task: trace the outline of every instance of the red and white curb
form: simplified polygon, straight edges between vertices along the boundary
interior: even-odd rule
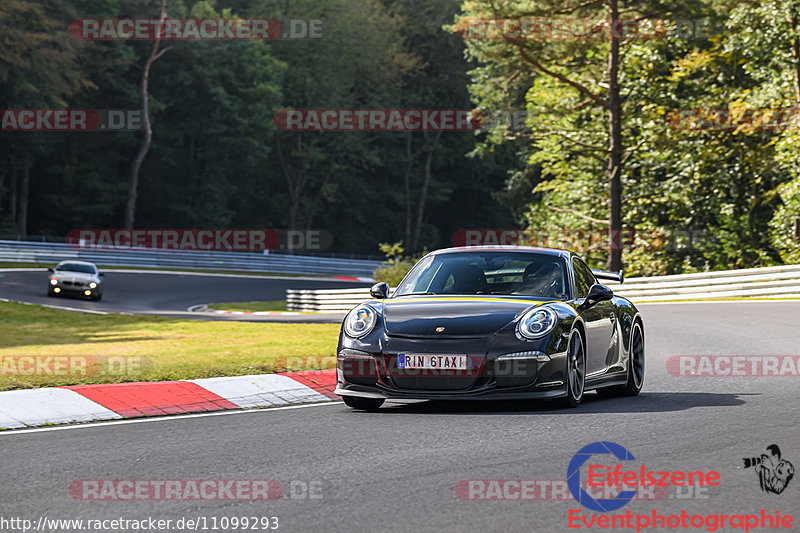
[[[345,281],[368,282],[375,282],[375,279],[370,277],[343,276],[338,275],[333,277],[335,278],[333,279]]]
[[[335,370],[211,378],[181,381],[148,382],[87,385],[7,391],[0,393],[0,429],[14,429],[47,425],[98,421],[175,414],[282,406],[329,401],[339,398],[333,394],[336,383]]]

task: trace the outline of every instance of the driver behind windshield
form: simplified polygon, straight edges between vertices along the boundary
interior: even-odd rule
[[[545,263],[534,262],[528,265],[525,269],[521,286],[514,293],[525,295],[559,298],[562,293],[563,279],[562,270],[558,264],[553,262]]]

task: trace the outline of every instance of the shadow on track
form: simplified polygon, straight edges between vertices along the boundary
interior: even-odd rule
[[[528,400],[490,401],[456,401],[434,400],[408,404],[398,404],[386,403],[377,414],[419,414],[512,415],[538,415],[567,414],[574,415],[600,413],[653,413],[681,411],[699,407],[731,407],[744,405],[746,401],[740,397],[755,394],[738,394],[677,392],[671,393],[652,392],[642,393],[637,397],[629,398],[601,399],[595,394],[587,393],[581,406],[575,409],[563,407],[554,401]]]

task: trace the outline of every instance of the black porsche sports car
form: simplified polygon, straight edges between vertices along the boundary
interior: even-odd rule
[[[337,352],[337,392],[352,409],[377,410],[386,399],[560,399],[569,406],[577,406],[590,389],[604,396],[638,394],[643,385],[645,365],[643,321],[635,306],[627,299],[614,295],[610,288],[597,282],[597,278],[623,281],[623,274],[592,270],[575,254],[568,251],[543,248],[500,246],[440,249],[425,256],[413,267],[391,295],[387,283],[378,283],[371,288],[372,299],[353,308],[342,323]]]

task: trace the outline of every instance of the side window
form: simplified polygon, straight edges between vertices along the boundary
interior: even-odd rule
[[[573,261],[573,267],[575,276],[576,290],[578,298],[584,298],[587,296],[590,289],[596,282],[594,275],[588,267],[580,259],[574,258]]]

